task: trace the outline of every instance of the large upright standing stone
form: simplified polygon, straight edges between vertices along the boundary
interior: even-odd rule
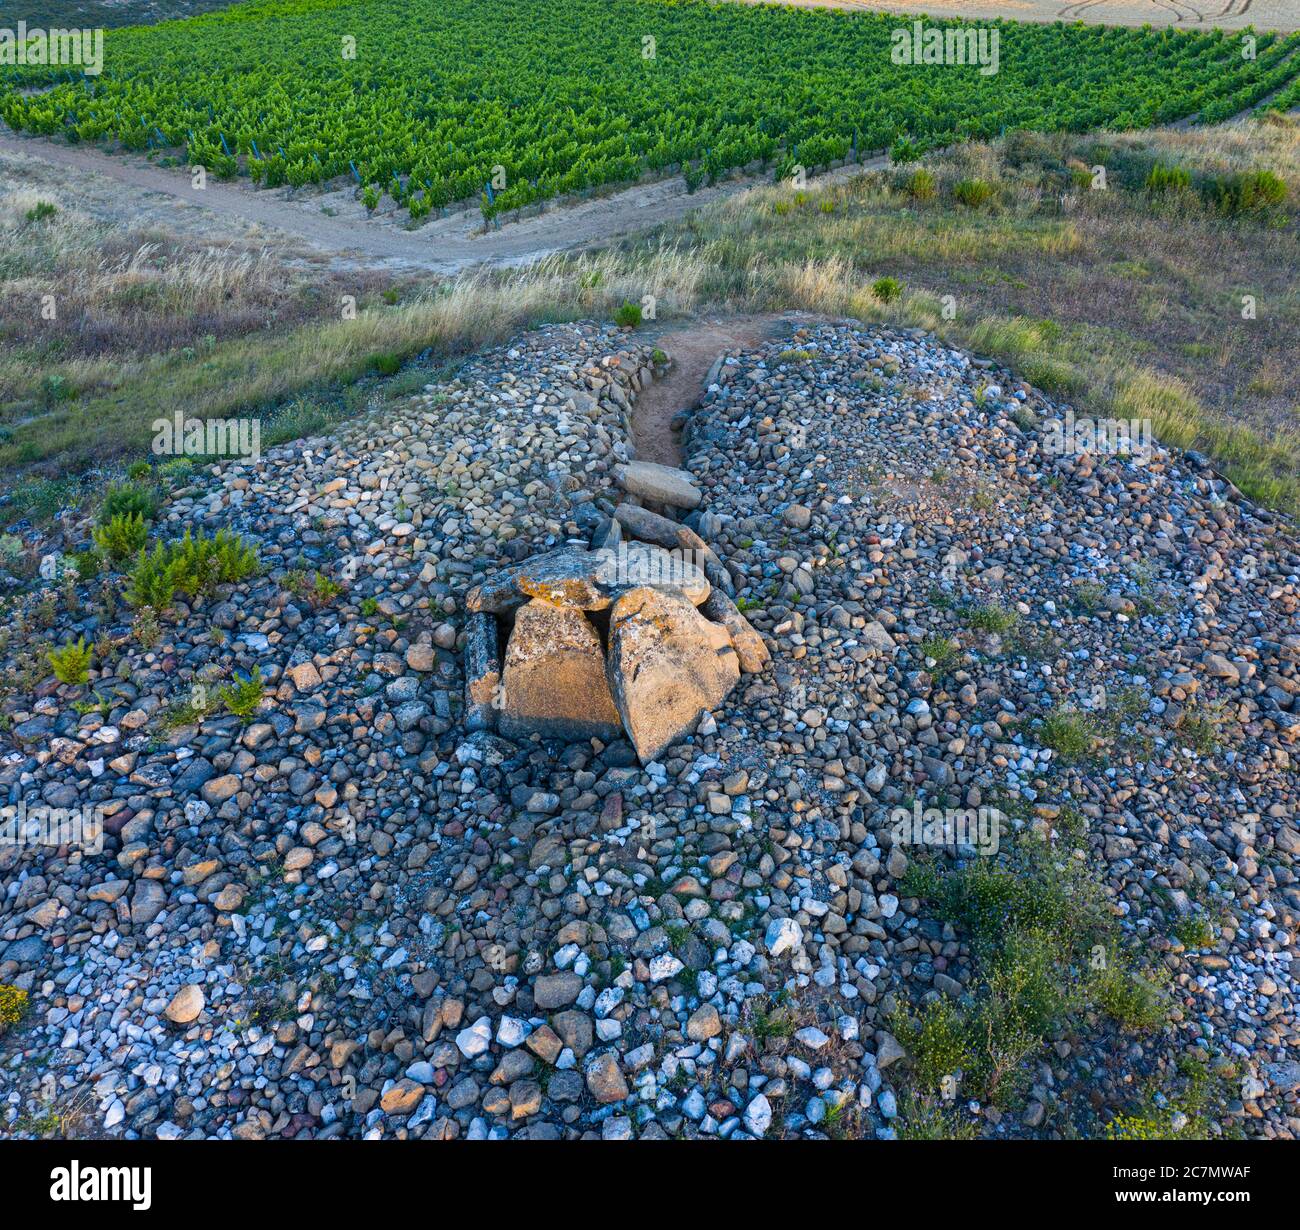
[[[739,680],[740,670],[737,655],[726,628],[706,620],[680,592],[641,587],[625,591],[611,608],[608,667],[610,687],[617,710],[642,762],[651,761],[670,744],[693,731],[701,715],[718,706]]]
[[[496,618],[487,612],[473,612],[468,615],[466,622],[465,654],[466,692],[466,728],[472,732],[492,729],[495,724],[501,669]]]
[[[607,741],[618,737],[622,731],[606,678],[599,633],[578,608],[570,606],[558,606],[535,597],[519,610],[505,652],[502,680],[503,690],[498,732],[508,738],[526,738],[535,733],[544,737],[580,741],[594,736]]]

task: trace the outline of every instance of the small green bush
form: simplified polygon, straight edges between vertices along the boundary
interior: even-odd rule
[[[900,298],[904,289],[902,283],[892,277],[882,277],[873,283],[872,290],[877,299],[886,304],[893,302]]]
[[[944,676],[953,669],[960,657],[959,644],[950,638],[942,637],[931,637],[922,642],[920,647],[923,660],[934,659],[933,673],[936,678]]]
[[[342,585],[318,570],[309,574],[300,569],[290,569],[285,574],[283,582],[284,588],[296,597],[307,601],[313,609],[318,609],[330,603],[342,593]]]
[[[1278,176],[1269,170],[1259,170],[1251,172],[1242,172],[1211,178],[1205,187],[1211,200],[1219,211],[1230,216],[1281,205],[1287,200],[1289,186]]]
[[[909,1065],[918,1089],[925,1094],[937,1094],[945,1077],[956,1077],[971,1066],[974,1056],[967,1022],[948,999],[939,999],[928,1003],[916,1019],[899,1017],[894,1023],[896,1037],[907,1052]]]
[[[900,137],[895,140],[890,149],[889,154],[890,159],[893,163],[900,164],[917,161],[922,156],[922,152],[918,144],[908,137]]]
[[[993,199],[994,190],[991,185],[980,179],[971,178],[958,181],[953,185],[953,196],[960,203],[970,208],[978,208]]]
[[[640,325],[642,321],[642,309],[638,304],[625,300],[614,316],[615,323],[621,327],[630,327],[634,328]]]
[[[260,565],[256,548],[228,530],[221,529],[210,539],[200,531],[196,537],[188,530],[179,542],[170,545],[170,558],[175,588],[191,599],[210,593],[220,584],[236,583],[256,573]]]
[[[370,356],[369,367],[372,372],[381,376],[390,377],[396,374],[401,369],[402,360],[399,355],[389,352],[384,352]]]
[[[63,684],[76,685],[83,685],[88,682],[90,665],[93,655],[93,647],[86,644],[84,637],[48,652],[47,657],[57,679]]]
[[[58,213],[58,209],[52,202],[40,201],[25,213],[25,220],[29,223],[35,223],[47,220]]]
[[[1014,629],[1020,622],[1019,612],[995,603],[973,605],[966,610],[966,620],[972,628],[991,633],[1002,635]]]
[[[149,479],[152,474],[152,468],[149,462],[143,460],[139,460],[131,464],[127,472],[128,479],[134,482],[143,482]]]
[[[1215,934],[1214,927],[1204,915],[1192,914],[1180,918],[1172,927],[1172,935],[1187,949],[1200,949],[1208,947],[1214,942]]]
[[[937,187],[934,175],[928,170],[924,168],[918,168],[911,173],[906,182],[906,190],[913,199],[921,202],[933,200],[937,194]]]
[[[1091,971],[1088,988],[1091,1000],[1122,1027],[1132,1032],[1146,1032],[1159,1027],[1166,1018],[1166,1007],[1161,989],[1145,975],[1130,968],[1118,952],[1108,951],[1102,964]]]
[[[15,572],[21,565],[26,555],[26,549],[22,539],[15,535],[4,534],[0,536],[0,566]]]
[[[157,472],[159,477],[168,481],[175,481],[189,476],[195,468],[193,461],[187,457],[176,457],[169,460],[160,465]]]
[[[97,515],[97,524],[106,525],[116,517],[137,514],[145,521],[152,520],[157,512],[157,502],[153,492],[137,483],[129,482],[111,484],[106,492]]]
[[[260,705],[264,690],[264,683],[259,665],[247,677],[237,677],[233,686],[227,685],[221,688],[220,695],[223,702],[231,713],[246,721],[250,718]]]
[[[1040,735],[1041,744],[1052,750],[1065,761],[1076,761],[1084,759],[1092,753],[1096,745],[1097,739],[1095,724],[1089,716],[1067,707],[1053,712],[1043,719]]]
[[[73,566],[78,575],[79,579],[83,581],[91,579],[98,575],[101,567],[101,558],[94,549],[77,552],[72,558]]]
[[[142,515],[137,513],[116,514],[108,522],[93,529],[92,537],[100,552],[113,563],[119,563],[137,553],[146,545],[148,533],[146,523]]]
[[[239,536],[223,529],[210,539],[201,532],[196,536],[188,529],[182,539],[168,544],[156,544],[152,552],[139,551],[127,586],[127,598],[132,605],[161,611],[170,606],[177,590],[192,600],[211,593],[219,584],[236,583],[256,573],[261,568],[256,548]]]
[[[170,555],[163,543],[157,543],[151,553],[142,548],[137,554],[136,560],[128,579],[126,590],[127,601],[136,608],[147,607],[155,611],[163,611],[171,605],[176,589]]]
[[[77,396],[76,386],[63,375],[58,373],[49,373],[42,378],[40,385],[42,399],[45,405],[51,407],[62,402],[71,400]]]
[[[1147,191],[1153,194],[1184,191],[1191,186],[1191,176],[1184,168],[1156,162],[1151,169],[1147,177],[1146,184]]]

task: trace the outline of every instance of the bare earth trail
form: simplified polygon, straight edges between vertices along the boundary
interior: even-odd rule
[[[349,189],[291,198],[286,190],[261,190],[208,178],[205,188],[196,191],[186,170],[157,167],[137,156],[110,154],[95,148],[24,136],[0,126],[0,156],[27,157],[86,176],[100,177],[130,190],[133,201],[118,201],[122,214],[134,203],[150,198],[155,219],[159,195],[169,202],[164,215],[172,223],[190,223],[206,214],[264,232],[279,232],[331,257],[340,266],[377,263],[450,274],[481,264],[524,265],[553,253],[602,243],[678,218],[710,202],[771,181],[767,177],[732,180],[688,194],[682,177],[636,185],[607,196],[561,205],[482,234],[478,211],[467,211],[436,220],[413,232],[401,228],[385,216],[369,219]],[[888,164],[884,157],[834,169],[819,180],[840,179]]]
[[[804,319],[794,314],[777,315],[753,315],[709,318],[684,326],[673,326],[661,332],[643,332],[673,360],[668,374],[642,391],[635,400],[632,430],[638,459],[676,467],[682,464],[680,442],[671,425],[677,414],[696,408],[706,389],[706,380],[713,366],[725,353],[754,348]]]

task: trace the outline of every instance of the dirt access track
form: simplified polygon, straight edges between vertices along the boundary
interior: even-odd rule
[[[553,206],[485,233],[477,210],[455,213],[410,231],[398,223],[405,216],[392,207],[369,218],[350,188],[324,190],[257,189],[241,181],[223,182],[209,176],[202,190],[195,189],[187,171],[156,166],[136,154],[119,154],[22,135],[0,126],[0,160],[29,165],[31,160],[76,174],[59,188],[92,214],[126,227],[144,222],[196,235],[234,232],[244,239],[266,242],[278,235],[313,249],[339,268],[384,266],[451,274],[479,265],[525,265],[552,253],[604,243],[680,217],[698,207],[752,187],[770,183],[770,177],[730,180],[689,194],[681,177],[640,184],[611,194]],[[819,181],[841,179],[886,165],[887,159],[878,158],[832,170]]]
[[[1300,29],[1300,0],[888,0],[886,0],[778,0],[783,3],[814,7],[832,7],[868,11],[888,11],[918,17],[962,17],[974,20],[1002,18],[1042,22],[1083,22],[1088,24],[1174,26],[1192,29],[1237,29],[1253,26],[1259,31],[1272,30],[1292,32]],[[748,0],[759,4],[777,0]]]

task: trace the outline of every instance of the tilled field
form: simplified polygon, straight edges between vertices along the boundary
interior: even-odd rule
[[[893,0],[789,0],[796,5],[839,7],[854,10],[886,11],[915,16],[960,17],[975,20],[1012,19],[1016,20],[1116,25],[1148,25],[1192,29],[1201,28],[1277,30],[1292,31],[1300,27],[1300,16],[1286,0]]]
[[[53,617],[32,594],[11,615],[1,785],[10,803],[105,807],[104,849],[0,846],[0,981],[28,992],[28,1016],[0,1041],[0,1123],[7,1135],[32,1134],[52,1108],[86,1134],[157,1136],[889,1136],[913,1132],[936,1101],[951,1135],[1103,1134],[1146,1088],[1171,1090],[1189,1060],[1217,1074],[1225,1093],[1205,1131],[1293,1137],[1297,1129],[1295,926],[1300,555],[1292,530],[1242,501],[1198,456],[1048,454],[1049,422],[1065,410],[1005,373],[916,334],[791,322],[792,337],[726,360],[685,434],[685,463],[706,495],[690,522],[728,565],[738,601],[774,653],[695,733],[643,768],[628,744],[520,745],[462,727],[461,628],[466,592],[502,564],[593,535],[620,501],[613,470],[629,456],[628,413],[656,358],[633,335],[591,325],[549,327],[481,357],[401,414],[176,481],[153,532],[231,526],[259,542],[263,574],[167,618],[148,647],[113,600],[120,576],[79,583]],[[997,1002],[999,957],[951,912],[933,877],[982,862],[968,847],[944,851],[898,839],[890,812],[918,804],[1004,812],[1002,863],[1032,851],[1064,906],[1095,917],[1107,961],[1159,993],[1155,1020],[1108,993],[1066,1012],[997,1079],[969,1052],[958,1071],[911,1024]],[[57,684],[30,654],[36,639],[98,643],[89,687]],[[257,665],[267,688],[246,722],[201,698]],[[1008,929],[1035,906],[998,897]],[[33,547],[78,546],[83,525]],[[1156,1096],[1173,1134],[1189,1115]]]

